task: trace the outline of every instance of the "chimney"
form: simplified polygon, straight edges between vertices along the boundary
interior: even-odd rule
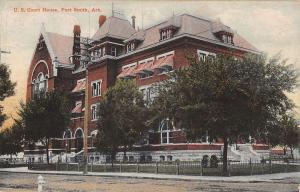
[[[73,30],[74,36],[77,35],[79,35],[80,37],[81,30],[79,25],[74,25],[74,29]]]
[[[100,15],[99,18],[99,28],[103,25],[106,20],[106,16],[104,15]]]
[[[135,30],[135,18],[137,17],[133,16],[131,17],[132,19],[132,26]]]

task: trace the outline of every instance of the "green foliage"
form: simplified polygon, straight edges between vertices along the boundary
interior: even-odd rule
[[[21,129],[15,124],[11,128],[7,129],[0,133],[0,155],[6,155],[15,154],[22,151],[23,139],[23,130]]]
[[[293,156],[293,151],[300,143],[300,129],[299,129],[296,121],[292,115],[290,114],[284,114],[278,118],[278,122],[276,125],[269,134],[269,141],[272,146],[280,145],[284,147],[284,148],[285,153],[287,148],[290,148]]]
[[[101,101],[99,112],[99,119],[97,125],[99,132],[97,135],[97,146],[98,150],[104,153],[111,155],[112,159],[114,159],[116,153],[121,145],[124,152],[134,144],[138,142],[145,130],[146,117],[147,109],[144,104],[143,100],[142,95],[139,91],[135,82],[131,80],[118,80],[114,86],[108,89],[104,97]]]
[[[49,142],[50,138],[62,137],[63,131],[67,129],[69,123],[70,115],[69,117],[70,112],[69,103],[68,97],[64,93],[56,91],[48,92],[34,99],[25,104],[21,102],[21,106],[18,112],[20,119],[16,120],[16,124],[24,130],[24,139],[28,142],[26,143],[31,143],[39,141],[43,143],[46,147],[47,151],[47,160],[49,160],[48,156]]]
[[[214,138],[222,138],[224,142],[223,158],[224,172],[227,172],[227,150],[228,142],[233,142],[239,137],[247,137],[250,135],[261,138],[265,138],[272,130],[278,122],[278,117],[294,107],[293,103],[287,98],[286,93],[293,91],[296,85],[298,74],[290,65],[286,65],[286,61],[282,60],[279,55],[267,60],[265,56],[250,55],[237,59],[232,56],[226,55],[217,55],[216,58],[208,58],[199,62],[194,58],[188,58],[190,63],[190,67],[177,70],[171,75],[172,79],[167,81],[159,89],[159,95],[152,105],[152,109],[157,112],[157,118],[162,118],[169,117],[186,130],[187,135],[190,141],[196,140],[200,137],[207,131],[210,136]]]
[[[14,89],[16,85],[16,83],[13,83],[10,78],[10,73],[11,73],[7,65],[3,64],[0,64],[0,101],[2,101],[7,97],[14,95]]]
[[[10,78],[10,73],[11,73],[7,65],[3,64],[0,63],[0,101],[2,101],[6,98],[15,94],[14,89],[16,85],[16,83],[12,82]],[[5,121],[6,117],[6,115],[2,113],[2,111],[0,108],[0,127],[1,127],[3,122]],[[0,106],[1,108],[1,104]]]

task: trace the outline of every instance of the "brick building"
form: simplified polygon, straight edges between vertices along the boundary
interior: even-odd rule
[[[93,151],[93,139],[97,132],[95,125],[97,118],[97,109],[106,90],[115,83],[118,78],[131,78],[136,80],[140,90],[143,94],[145,100],[151,100],[155,94],[151,89],[153,84],[168,78],[168,73],[175,69],[188,66],[187,55],[193,55],[198,58],[212,56],[218,53],[231,54],[238,57],[246,53],[259,53],[257,49],[229,27],[217,20],[210,20],[186,14],[181,14],[145,29],[139,30],[135,28],[135,19],[133,15],[131,23],[127,20],[113,16],[107,18],[101,14],[99,18],[99,29],[93,36],[89,46],[85,43],[89,39],[81,37],[81,30],[79,25],[74,26],[73,37],[47,32],[43,25],[32,59],[28,76],[27,87],[27,100],[32,99],[35,94],[43,90],[62,89],[70,91],[72,95],[74,107],[71,111],[72,115],[69,128],[61,137],[52,141],[52,153],[65,152],[71,156],[81,155],[83,146],[83,133],[84,111],[89,110],[88,127],[88,138],[90,158],[100,160],[106,158]],[[200,159],[202,154],[221,154],[222,144],[217,141],[212,144],[208,143],[207,135],[199,136],[199,143],[188,143],[184,133],[179,127],[174,127],[170,121],[164,119],[155,129],[151,131],[144,144],[136,147],[134,151],[129,152],[129,160],[173,160],[177,159],[188,160]],[[84,106],[85,89],[88,89],[88,106]],[[92,55],[90,64],[86,56],[86,54]],[[238,158],[233,150],[231,158]],[[88,79],[86,79],[86,70],[88,70]],[[121,159],[121,153],[116,157]],[[33,153],[27,152],[28,156]]]

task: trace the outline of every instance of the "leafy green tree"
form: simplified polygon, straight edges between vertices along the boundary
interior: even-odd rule
[[[3,155],[12,155],[22,151],[23,139],[23,130],[16,124],[14,124],[11,128],[7,129],[0,133],[0,154]]]
[[[274,129],[267,135],[272,146],[280,145],[283,146],[284,151],[284,155],[286,155],[287,149],[289,148],[291,152],[292,158],[293,156],[293,151],[295,147],[299,146],[300,136],[300,131],[298,127],[297,123],[293,116],[289,114],[284,114],[279,118],[278,119],[278,124],[276,125],[276,129]]]
[[[50,139],[60,137],[67,128],[69,123],[70,115],[70,107],[68,97],[64,93],[57,91],[53,91],[42,94],[34,99],[26,103],[27,104],[22,103],[18,113],[21,119],[17,120],[17,124],[21,126],[24,131],[24,138],[27,143],[37,142],[41,142],[45,146],[46,150],[47,158],[47,163],[49,163],[49,149]]]
[[[211,138],[221,138],[224,144],[223,151],[223,173],[227,175],[227,157],[228,145],[234,142],[238,138],[245,138],[249,136],[260,137],[264,136],[266,132],[271,131],[279,115],[284,113],[294,106],[284,93],[292,91],[295,86],[297,78],[297,73],[288,65],[277,56],[267,61],[266,56],[249,55],[242,58],[237,58],[227,55],[218,55],[214,58],[209,56],[204,60],[199,61],[192,57],[188,57],[190,65],[190,67],[177,70],[171,75],[171,79],[166,81],[159,88],[159,95],[153,102],[152,109],[157,112],[157,118],[169,118],[186,130],[186,135],[190,141],[196,140],[207,132]]]
[[[10,78],[11,71],[10,71],[8,66],[2,63],[0,63],[0,102],[4,100],[6,98],[15,94],[14,89],[16,85],[16,83],[12,82]],[[2,113],[2,109],[3,109],[1,105],[0,106],[0,126],[1,128],[2,124],[6,118],[5,114]]]
[[[102,152],[111,156],[111,160],[113,161],[117,152],[118,152],[121,147],[126,157],[126,152],[133,144],[137,143],[143,134],[145,130],[146,124],[146,118],[147,108],[145,107],[142,95],[139,91],[135,82],[131,80],[118,80],[114,86],[109,88],[104,97],[101,101],[99,112],[98,110],[99,117],[97,125],[98,130],[97,139],[97,149]]]

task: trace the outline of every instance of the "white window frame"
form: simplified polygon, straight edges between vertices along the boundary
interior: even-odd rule
[[[98,80],[92,81],[91,83],[92,93],[92,97],[96,97],[101,96],[102,92],[101,91],[102,83],[102,79],[100,79]],[[96,88],[97,90],[97,86],[99,82],[99,86],[96,94],[95,95],[94,84],[96,84]]]
[[[117,55],[117,48],[115,47],[111,47],[111,55],[116,57]],[[114,54],[113,55],[113,53],[114,53]]]
[[[205,57],[203,59],[205,60],[207,56],[211,56],[216,57],[216,54],[214,53],[202,50],[199,50],[198,48],[197,53],[199,62],[201,60],[200,57],[201,55],[205,55]]]
[[[168,129],[166,130],[162,130],[162,123],[166,121],[171,121],[169,119],[165,119],[161,121],[159,125],[159,130],[161,138],[161,144],[168,144],[172,143],[170,141],[171,136],[170,138],[170,133],[174,131],[174,126],[172,122],[171,123],[173,127],[173,128],[168,127]],[[166,142],[163,142],[163,139],[166,138]],[[166,137],[163,137],[163,134],[166,134]],[[170,122],[166,122],[168,123]]]
[[[173,51],[167,52],[156,56],[156,58],[157,60],[162,58],[165,57],[172,55],[176,54],[175,53],[174,49]]]
[[[155,58],[154,56],[149,58],[148,58],[138,61],[139,66],[141,64],[142,64],[150,62],[153,62]]]
[[[135,62],[133,63],[127,64],[123,66],[122,67],[122,71],[130,67],[135,67],[137,64],[137,62]]]
[[[154,84],[149,84],[151,85],[146,85],[139,87],[139,91],[141,91],[143,95],[143,100],[147,102],[152,102],[157,95],[157,93],[153,91],[155,91],[155,86],[152,85]]]
[[[99,118],[98,112],[100,105],[100,103],[95,103],[97,104],[93,104],[90,106],[91,112],[91,120],[94,121],[98,120]]]

